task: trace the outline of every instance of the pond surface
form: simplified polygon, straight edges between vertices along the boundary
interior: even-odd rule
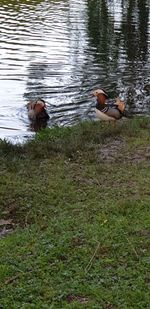
[[[128,110],[135,114],[150,114],[150,23],[149,0],[84,0],[20,1],[12,0],[8,1],[2,0],[0,4],[0,138],[8,138],[14,141],[21,141],[32,134],[27,116],[26,103],[30,100],[40,97],[45,100],[50,118],[48,126],[58,125],[60,126],[71,125],[81,120],[94,117],[95,100],[90,96],[92,90],[100,87],[105,88],[112,98],[119,95],[125,102]]]

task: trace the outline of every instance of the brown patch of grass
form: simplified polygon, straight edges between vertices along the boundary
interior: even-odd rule
[[[87,304],[88,302],[88,298],[81,295],[77,295],[69,294],[66,296],[66,300],[68,303],[77,302],[81,304]]]

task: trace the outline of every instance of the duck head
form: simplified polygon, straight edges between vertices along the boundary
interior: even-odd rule
[[[28,114],[29,119],[33,121],[37,119],[41,113],[42,113],[46,106],[45,101],[41,99],[36,100],[38,101],[32,102],[31,101],[27,104]]]
[[[107,93],[102,89],[96,89],[98,90],[94,90],[92,93],[92,95],[96,97],[97,98],[97,102],[102,105],[104,105],[106,100],[108,97]]]

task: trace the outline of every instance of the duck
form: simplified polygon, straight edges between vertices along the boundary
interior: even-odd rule
[[[37,131],[41,129],[41,128],[45,128],[47,125],[47,121],[49,120],[49,116],[46,110],[46,104],[44,100],[40,98],[34,102],[30,101],[31,102],[27,103],[28,117],[30,121],[30,128],[35,131]]]
[[[36,99],[38,100],[34,102],[31,101],[27,104],[28,114],[29,119],[33,121],[38,120],[48,120],[49,118],[49,116],[46,110],[46,105],[44,100],[39,98],[40,99]]]
[[[92,92],[92,95],[96,97],[97,101],[96,106],[96,117],[104,121],[115,121],[121,119],[124,115],[125,117],[125,103],[122,101],[121,101],[119,97],[114,100],[116,101],[112,102],[107,101],[108,97],[108,94],[102,89],[97,89]]]

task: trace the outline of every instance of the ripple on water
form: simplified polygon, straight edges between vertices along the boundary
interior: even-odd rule
[[[1,100],[0,117],[0,138],[9,138],[16,142],[32,135],[27,117],[26,104],[28,100],[40,97],[46,100],[47,107],[50,117],[49,126],[58,125],[71,125],[83,119],[93,118],[95,101],[90,96],[92,89],[101,86],[107,90],[111,96],[119,95],[126,101],[128,109],[135,113],[150,113],[150,95],[149,88],[150,82],[149,78],[150,62],[148,47],[150,40],[150,25],[147,4],[143,5],[141,14],[136,2],[131,8],[129,0],[124,3],[119,0],[108,0],[104,3],[100,1],[97,8],[97,0],[89,9],[90,4],[87,0],[49,1],[31,1],[23,3],[11,1],[0,5],[0,96]]]

